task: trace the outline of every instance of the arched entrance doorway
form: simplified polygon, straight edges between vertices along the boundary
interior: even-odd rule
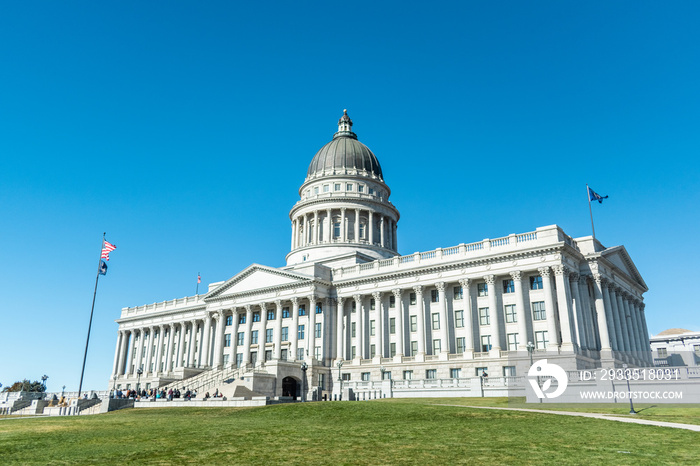
[[[282,396],[289,396],[294,397],[295,400],[300,395],[300,388],[299,384],[295,378],[289,376],[282,379]]]

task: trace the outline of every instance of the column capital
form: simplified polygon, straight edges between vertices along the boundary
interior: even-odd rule
[[[338,306],[342,308],[343,305],[345,300],[345,297],[339,296],[336,299]]]
[[[579,273],[577,272],[570,272],[569,275],[569,280],[572,282],[579,282],[580,278],[581,278]]]
[[[295,296],[293,297],[291,297],[290,300],[291,301],[293,305],[297,305],[298,303],[299,298]]]
[[[246,309],[246,313],[248,313],[252,312],[252,305],[248,304],[243,307]]]
[[[423,292],[423,286],[421,285],[417,285],[413,287],[413,288],[417,295],[418,295],[422,296]]]
[[[495,281],[495,275],[487,275],[483,277],[483,278],[488,285],[494,285]]]
[[[515,270],[517,271],[511,271],[510,274],[511,278],[516,281],[518,281],[522,279],[522,272],[519,270]]]
[[[442,282],[436,282],[435,286],[439,292],[444,292],[445,290],[445,282],[440,281]]]
[[[276,307],[277,309],[278,307],[278,309],[282,307],[282,301],[278,299],[274,301],[274,303]]]
[[[310,303],[314,304],[317,300],[317,296],[315,294],[311,294],[306,298],[308,299]]]
[[[341,207],[340,209],[343,214],[344,215],[347,209],[346,207]]]
[[[541,276],[544,276],[549,277],[550,275],[550,268],[548,267],[541,267],[537,269]]]
[[[264,302],[262,302],[258,304],[261,309],[261,312],[265,312],[267,310],[266,307],[266,303]]]
[[[556,276],[562,276],[568,274],[569,270],[570,269],[566,266],[562,264],[559,264],[552,267],[553,271]]]
[[[382,297],[383,293],[381,292],[373,292],[372,295],[375,300],[376,301],[380,301]]]
[[[353,299],[355,300],[358,305],[358,307],[361,303],[362,297],[363,296],[359,294],[355,294],[354,296],[353,294]]]
[[[464,279],[460,279],[459,282],[462,288],[464,289],[469,287],[471,283],[471,279],[467,278],[462,278]]]
[[[400,300],[402,295],[402,290],[398,288],[394,289],[393,288],[392,292],[396,300]]]

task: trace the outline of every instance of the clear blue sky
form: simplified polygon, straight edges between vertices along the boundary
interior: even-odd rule
[[[663,2],[227,2],[5,2],[0,12],[0,311],[0,383],[49,375],[48,390],[77,389],[102,231],[119,248],[111,255],[109,274],[100,280],[84,387],[104,390],[110,377],[120,308],[193,295],[198,271],[206,283],[228,279],[253,262],[281,267],[290,245],[289,213],[314,153],[331,138],[343,109],[347,107],[359,138],[377,154],[401,217],[398,231],[400,252],[404,254],[517,233],[556,223],[573,237],[591,234],[585,183],[610,199],[593,206],[598,239],[607,247],[624,244],[648,285],[646,313],[651,334],[674,326],[700,330],[697,288],[699,214],[700,4],[691,1]]]

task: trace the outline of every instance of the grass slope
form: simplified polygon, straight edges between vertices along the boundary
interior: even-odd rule
[[[463,463],[512,464],[699,464],[700,456],[697,446],[700,434],[681,430],[544,414],[482,410],[436,405],[420,400],[385,400],[368,402],[335,402],[280,405],[257,408],[158,408],[120,411],[103,415],[58,418],[12,419],[0,421],[0,464],[113,464],[126,462],[160,464],[186,463],[207,464],[438,464]]]

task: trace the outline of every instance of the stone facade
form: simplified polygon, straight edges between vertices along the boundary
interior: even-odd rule
[[[290,215],[292,240],[286,267],[275,268],[254,264],[224,282],[211,283],[206,294],[121,310],[111,387],[153,387],[174,384],[202,390],[233,390],[237,385],[266,396],[340,396],[340,385],[357,390],[371,386],[384,387],[384,395],[394,387],[408,386],[420,379],[421,393],[428,387],[445,388],[473,387],[475,382],[467,380],[489,370],[491,386],[497,376],[504,384],[517,375],[514,362],[527,359],[530,352],[556,359],[571,370],[621,364],[652,365],[643,301],[646,285],[623,246],[607,248],[592,237],[572,238],[555,225],[538,228],[534,231],[401,256],[397,247],[398,210],[389,200],[390,193],[375,155],[351,132],[352,122],[345,112],[339,123],[339,132],[315,155]]]

